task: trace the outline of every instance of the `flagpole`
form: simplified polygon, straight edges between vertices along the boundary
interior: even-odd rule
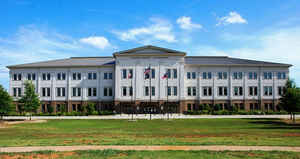
[[[131,80],[131,100],[132,114],[132,121],[133,119],[133,105],[134,107],[133,100],[133,83],[132,85],[133,79],[133,70],[130,76]]]
[[[150,119],[151,121],[152,107],[151,103],[152,91],[151,82],[152,74],[151,65],[149,65],[150,73],[149,71],[149,76],[150,80],[149,78],[150,85],[149,83],[150,87],[149,89],[150,91],[150,109],[151,107],[150,112]]]
[[[167,74],[167,111],[168,121],[169,119],[169,110],[168,97],[168,82],[169,76]]]

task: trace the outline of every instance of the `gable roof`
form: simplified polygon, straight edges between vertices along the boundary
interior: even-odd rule
[[[7,66],[7,68],[32,68],[51,67],[89,67],[105,66],[114,65],[115,63],[115,61],[113,57],[70,57],[72,58],[54,60],[44,61],[32,63],[16,65]]]
[[[225,56],[186,56],[185,59],[185,64],[190,65],[214,65],[219,66],[217,65],[238,66],[270,66],[289,67],[293,66],[291,64],[279,63],[262,61],[252,60],[247,59],[233,58]]]
[[[139,47],[122,51],[117,52],[113,53],[114,57],[119,56],[124,56],[139,55],[143,56],[148,55],[153,55],[168,56],[172,55],[179,56],[185,56],[186,54],[185,52],[179,51],[174,50],[160,47],[150,45],[146,45],[146,46]]]

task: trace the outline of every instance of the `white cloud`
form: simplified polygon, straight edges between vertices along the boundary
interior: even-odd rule
[[[192,23],[191,21],[191,17],[183,16],[181,17],[179,17],[176,21],[178,25],[179,23],[180,28],[183,29],[188,30],[197,29],[201,29],[202,27],[202,25],[200,24]]]
[[[225,55],[235,57],[250,59],[258,60],[275,62],[292,64],[290,76],[295,79],[299,86],[300,84],[300,79],[295,77],[300,77],[300,43],[299,39],[300,35],[300,27],[297,28],[288,28],[270,31],[266,31],[261,34],[246,36],[237,36],[229,39],[231,43],[239,42],[240,48],[234,48],[225,50],[219,49],[215,47],[203,46],[193,50],[199,54],[206,55]]]
[[[67,58],[74,56],[99,56],[99,49],[92,47],[88,47],[80,42],[80,40],[71,37],[67,35],[58,33],[54,31],[47,29],[42,29],[32,25],[29,26],[23,26],[18,29],[15,34],[8,37],[0,37],[0,83],[4,85],[7,89],[8,83],[8,73],[5,67],[9,65],[28,63],[54,59]]]
[[[236,12],[232,11],[234,12],[230,12],[228,16],[225,16],[217,19],[218,21],[217,25],[216,23],[217,26],[221,25],[236,24],[244,24],[248,23],[246,19],[244,19],[241,15]]]
[[[157,41],[162,41],[170,43],[176,42],[175,36],[172,31],[172,25],[165,20],[161,19],[154,18],[150,18],[150,20],[151,24],[147,26],[130,29],[126,31],[113,31],[113,33],[117,35],[120,40],[127,41],[136,41],[136,42],[145,44],[150,43]]]
[[[80,39],[80,42],[90,45],[91,45],[97,48],[103,49],[109,47],[110,45],[109,41],[104,37],[100,36],[93,36],[89,37]]]

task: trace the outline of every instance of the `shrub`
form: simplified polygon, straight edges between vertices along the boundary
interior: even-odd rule
[[[215,104],[213,108],[214,111],[218,111],[222,109],[221,108],[220,104]]]
[[[107,111],[101,111],[100,110],[99,115],[112,115],[116,114],[112,111],[111,111],[105,110]]]
[[[47,107],[48,113],[52,114],[54,111],[53,107],[51,105],[47,105]]]
[[[86,107],[86,111],[88,115],[92,115],[95,110],[95,105],[96,104],[92,103],[89,102]]]

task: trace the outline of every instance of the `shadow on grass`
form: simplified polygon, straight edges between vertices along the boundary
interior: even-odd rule
[[[264,127],[258,127],[258,129],[299,129],[300,131],[300,125],[299,121],[298,123],[292,123],[292,121],[290,121],[288,122],[281,119],[248,119],[250,120],[249,123],[251,124],[255,124],[264,125]]]

